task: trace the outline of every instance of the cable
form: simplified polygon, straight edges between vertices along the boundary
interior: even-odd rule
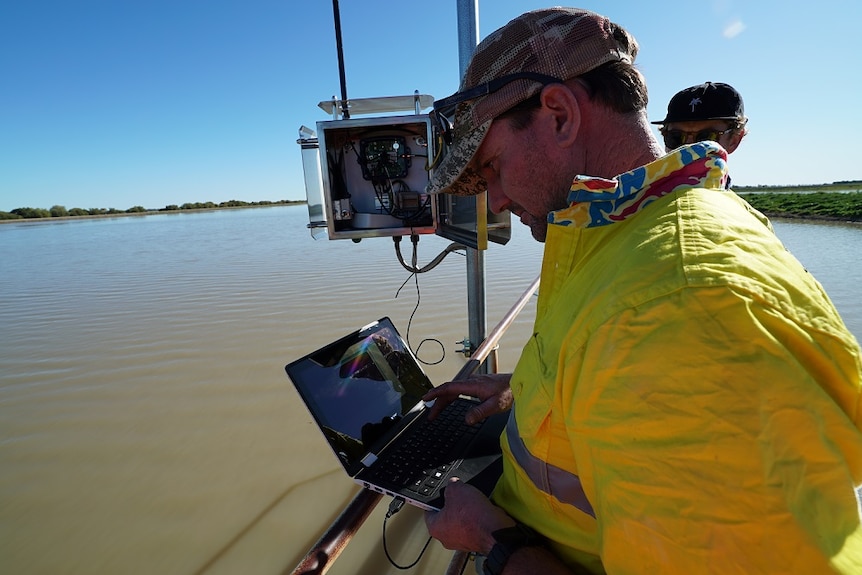
[[[424,273],[431,270],[441,263],[446,256],[451,253],[461,251],[466,251],[467,247],[461,244],[455,243],[451,243],[439,254],[430,262],[421,268],[417,268],[417,253],[418,235],[414,234],[410,238],[413,243],[412,265],[409,265],[405,262],[400,248],[401,236],[393,236],[393,240],[397,257],[400,264],[408,271],[412,273]]]
[[[419,268],[417,263],[419,234],[411,234],[411,240],[413,247],[411,266],[407,265],[400,250],[401,236],[392,236],[399,262],[404,268],[411,273],[394,294],[396,299],[411,278],[415,281],[417,300],[407,324],[405,339],[418,360],[425,365],[438,365],[446,358],[445,347],[441,341],[435,338],[424,338],[414,350],[410,342],[410,330],[412,322],[421,302],[421,294],[418,281],[418,274],[429,271],[435,267],[450,253],[460,250],[466,250],[465,246],[456,243],[452,243],[426,266]],[[440,346],[441,352],[440,358],[436,361],[427,361],[419,357],[419,349],[428,341],[436,342]]]
[[[392,565],[398,569],[405,570],[412,568],[419,562],[430,543],[432,539],[430,536],[418,556],[410,565],[404,566],[400,565],[393,560],[388,550],[386,539],[386,527],[388,519],[400,511],[404,504],[404,499],[401,497],[397,497],[392,500],[383,522],[383,534],[382,538],[384,551],[387,558]]]
[[[436,365],[442,362],[445,358],[445,347],[441,341],[435,338],[426,338],[421,341],[418,346],[414,349],[410,343],[410,331],[413,319],[418,309],[421,302],[421,293],[419,287],[417,274],[411,273],[398,289],[395,296],[396,299],[402,290],[412,277],[415,280],[417,300],[412,312],[408,321],[405,337],[408,345],[416,356],[417,360],[426,365]],[[440,360],[435,361],[427,361],[418,356],[422,345],[429,341],[435,342],[440,346],[441,352]]]
[[[402,497],[394,497],[390,503],[389,508],[386,514],[386,519],[396,514],[404,507],[405,501]]]

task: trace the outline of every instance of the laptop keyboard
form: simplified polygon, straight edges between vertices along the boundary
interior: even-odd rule
[[[449,405],[432,421],[425,419],[406,437],[401,439],[397,448],[380,459],[375,466],[374,477],[398,488],[406,488],[420,495],[429,496],[442,484],[461,450],[468,445],[480,426],[476,424],[472,426],[467,425],[464,419],[467,411],[475,404],[465,400],[458,400]]]

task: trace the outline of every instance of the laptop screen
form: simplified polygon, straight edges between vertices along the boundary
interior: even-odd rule
[[[412,353],[388,318],[383,318],[378,321],[336,341],[286,366],[286,371],[331,445],[351,475],[362,469],[361,460],[382,438],[389,439],[398,425],[411,412],[421,407],[421,397],[433,387]]]

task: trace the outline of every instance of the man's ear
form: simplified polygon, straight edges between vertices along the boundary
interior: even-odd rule
[[[746,133],[744,129],[734,133],[733,133],[729,142],[729,145],[726,149],[727,153],[729,154],[736,150],[741,142]]]
[[[565,84],[556,83],[545,86],[541,94],[542,110],[546,115],[545,119],[553,129],[554,137],[558,144],[564,147],[571,146],[577,138],[581,128],[582,110],[581,103],[578,96],[572,88]]]

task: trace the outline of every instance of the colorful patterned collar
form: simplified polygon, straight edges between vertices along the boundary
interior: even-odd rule
[[[634,215],[653,201],[680,188],[707,188],[724,189],[727,176],[726,151],[715,142],[700,142],[679,148],[657,160],[611,179],[577,176],[572,184],[568,198],[569,207],[548,214],[548,223],[585,228],[602,226],[622,221]]]

